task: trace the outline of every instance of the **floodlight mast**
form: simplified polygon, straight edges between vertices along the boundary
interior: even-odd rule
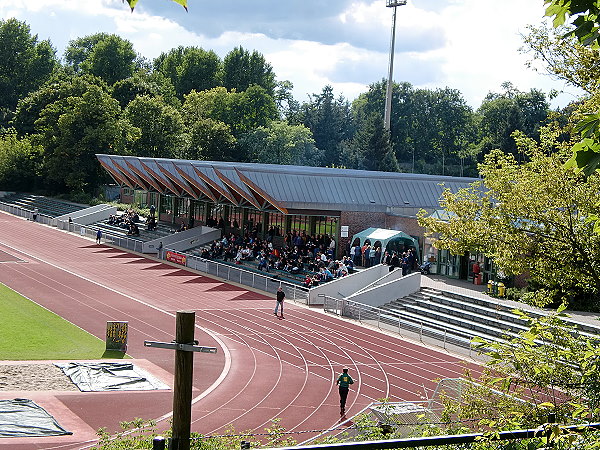
[[[389,66],[385,102],[384,125],[386,130],[390,131],[391,127],[391,111],[392,89],[393,66],[395,42],[396,10],[397,6],[402,6],[407,4],[407,0],[386,0],[386,7],[393,7],[393,15],[391,36],[390,51]]]

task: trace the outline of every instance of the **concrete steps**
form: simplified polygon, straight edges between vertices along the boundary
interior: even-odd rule
[[[423,289],[406,297],[394,300],[379,308],[376,319],[385,323],[397,324],[402,328],[412,330],[440,339],[452,342],[462,346],[468,346],[473,338],[477,336],[487,341],[505,342],[511,338],[528,329],[528,323],[512,311],[513,307],[505,305],[493,298],[486,299],[428,288]],[[578,336],[600,339],[600,323],[596,326],[585,323],[581,323],[566,317],[565,322],[576,327],[576,332]],[[528,310],[527,313],[533,318],[544,315],[543,311]],[[361,320],[368,316],[368,310],[363,309]]]

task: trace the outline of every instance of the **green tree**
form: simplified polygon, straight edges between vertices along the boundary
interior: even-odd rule
[[[64,52],[64,59],[67,66],[71,67],[75,73],[80,73],[82,69],[81,65],[89,56],[97,44],[110,36],[108,33],[96,33],[91,35],[80,37],[70,41]]]
[[[263,55],[256,51],[250,52],[240,46],[235,48],[226,55],[223,61],[223,86],[230,90],[234,89],[239,92],[244,91],[253,85],[261,86],[271,97],[275,96],[276,81],[271,65],[267,63]]]
[[[209,118],[200,117],[188,126],[189,133],[189,138],[182,157],[186,159],[220,161],[239,161],[243,160],[243,155],[236,151],[236,139],[232,134],[229,126],[223,122]]]
[[[155,70],[161,73],[166,77],[170,79],[174,87],[179,98],[182,99],[184,95],[189,93],[193,90],[202,91],[211,89],[220,85],[220,81],[222,68],[222,60],[212,51],[207,51],[201,48],[195,47],[185,47],[181,46],[160,55],[154,61],[154,66]]]
[[[514,88],[511,83],[506,82],[502,85],[504,92],[500,94],[494,93],[489,93],[478,110],[481,119],[479,125],[482,138],[479,144],[481,154],[485,154],[494,149],[498,149],[515,154],[520,159],[512,133],[517,130],[532,138],[539,138],[539,128],[544,124],[548,117],[549,106],[544,94],[540,90],[532,89],[527,94]]]
[[[133,47],[132,43],[114,34],[98,33],[71,41],[65,51],[65,60],[74,67],[75,72],[82,72],[100,77],[110,85],[118,81],[132,76],[141,65],[137,59],[137,55]]]
[[[0,190],[6,190],[23,191],[27,192],[34,191],[41,186],[40,178],[38,174],[38,169],[43,151],[42,147],[32,144],[28,138],[19,139],[14,130],[4,134],[0,139]]]
[[[132,145],[130,151],[133,155],[163,158],[175,158],[180,154],[184,141],[184,123],[178,110],[164,103],[160,97],[138,96],[128,104],[123,113],[124,118],[141,131],[141,135]]]
[[[241,154],[246,155],[246,161],[260,163],[302,165],[314,166],[321,160],[320,150],[315,145],[310,130],[302,125],[290,125],[284,121],[271,121],[268,126],[257,128],[243,135],[240,139],[238,145]]]
[[[543,0],[546,7],[546,16],[553,17],[553,26],[558,27],[563,26],[570,19],[570,25],[574,28],[566,35],[574,35],[584,45],[598,47],[600,43],[600,1],[596,0]]]
[[[416,89],[409,83],[394,84],[392,90],[391,141],[397,160],[403,169],[411,172],[420,171],[432,173],[447,173],[458,175],[468,171],[475,172],[474,163],[467,160],[472,159],[472,143],[476,138],[475,117],[471,109],[458,91],[449,88],[433,90],[425,89]],[[374,114],[383,115],[385,99],[386,80],[370,85],[368,91],[360,95],[352,104],[352,112],[357,127],[361,128],[361,123]],[[465,169],[465,159],[470,166]]]
[[[277,83],[277,86],[275,94],[275,100],[279,111],[280,117],[292,125],[296,125],[300,123],[299,113],[300,111],[300,103],[294,99],[292,92],[293,88],[293,84],[288,80]]]
[[[164,102],[169,105],[174,107],[179,108],[181,105],[171,81],[159,72],[149,73],[145,71],[138,71],[133,76],[117,82],[112,86],[113,97],[119,101],[121,107],[124,108],[133,100],[137,97],[146,95],[154,97],[161,97]]]
[[[579,0],[575,1],[555,0],[543,0],[547,7],[545,15],[553,17],[553,24],[556,29],[565,26],[570,30],[564,37],[575,36],[581,45],[597,50],[600,44],[600,0]],[[600,94],[596,88],[591,99],[584,103],[582,109],[583,117],[578,117],[579,121],[574,129],[580,136],[580,140],[572,146],[572,156],[567,165],[578,169],[587,175],[594,173],[600,166],[600,101],[598,97]],[[594,215],[598,224],[598,216]],[[597,226],[597,231],[600,231],[600,226]]]
[[[94,86],[100,87],[104,92],[108,93],[108,86],[100,79],[96,77],[88,75],[80,76],[70,75],[63,72],[58,72],[53,76],[51,80],[19,101],[13,121],[13,125],[20,136],[36,133],[36,121],[39,119],[42,112],[48,105],[58,102],[62,102],[71,97],[80,97]]]
[[[342,142],[351,138],[354,133],[354,124],[350,104],[341,95],[338,99],[334,98],[333,87],[325,86],[320,94],[311,96],[310,101],[303,104],[299,115],[302,124],[311,130],[317,146],[323,154],[323,159],[319,165],[324,166],[335,166],[345,163],[340,160]]]
[[[7,20],[0,20],[0,130],[7,127],[14,113],[18,100],[40,87],[50,76],[58,65],[54,50],[49,41],[38,41],[37,35],[31,35],[29,26],[25,23],[12,18]]]
[[[487,342],[481,339],[475,339],[480,350],[488,356],[484,374],[476,380],[476,384],[464,383],[459,402],[447,401],[446,405],[453,414],[453,419],[471,425],[471,431],[504,430],[535,428],[548,421],[548,414],[553,413],[555,423],[568,425],[598,422],[600,415],[600,385],[598,377],[598,364],[600,360],[600,352],[594,340],[582,335],[572,326],[565,323],[562,307],[557,312],[537,318],[519,311],[514,312],[529,323],[527,329],[511,337],[507,336],[504,342]],[[555,427],[548,429],[549,440],[543,448],[572,449],[598,449],[598,432],[583,434],[561,432]],[[524,442],[523,448],[541,448],[532,442]]]
[[[591,94],[597,90],[600,77],[600,53],[597,49],[581,45],[574,36],[565,36],[558,30],[550,29],[546,26],[528,26],[528,34],[524,36],[524,46],[522,50],[532,56],[533,60],[527,64],[536,71],[538,66],[535,62],[541,62],[549,75],[562,80]]]
[[[233,116],[233,121],[230,125],[236,135],[249,131],[258,127],[264,127],[277,118],[277,108],[273,97],[262,87],[258,85],[252,85],[242,92],[233,94],[233,99],[231,115]]]
[[[121,110],[117,101],[98,86],[91,86],[84,94],[78,97],[69,97],[47,105],[42,111],[36,123],[37,135],[33,136],[36,141],[44,144],[43,167],[43,174],[50,190],[54,192],[67,192],[74,194],[84,192],[92,195],[95,189],[106,176],[95,157],[96,153],[124,154],[141,132],[126,120],[121,118]]]
[[[521,133],[516,133],[517,143],[527,157],[527,162],[518,163],[514,155],[495,150],[489,153],[480,166],[482,180],[473,183],[471,187],[454,192],[446,188],[441,201],[442,207],[450,214],[445,222],[420,212],[419,221],[436,239],[435,247],[450,250],[453,254],[461,255],[468,251],[481,253],[491,257],[506,275],[527,274],[531,290],[522,300],[542,307],[546,304],[564,302],[574,309],[599,311],[600,277],[600,236],[593,232],[593,224],[588,219],[597,209],[597,193],[600,188],[600,175],[593,175],[587,179],[564,166],[565,151],[547,154],[548,149],[557,147],[558,130],[547,128],[544,133],[541,146]]]
[[[220,87],[200,92],[192,91],[185,99],[182,109],[182,113],[187,123],[192,123],[201,118],[208,118],[225,123],[229,126],[234,136],[238,136],[255,128],[265,126],[272,120],[277,119],[277,109],[273,98],[260,86],[254,85],[243,92],[228,92],[226,88]]]
[[[366,170],[396,172],[400,171],[399,165],[390,143],[389,137],[389,133],[384,127],[383,119],[380,114],[374,113],[364,120],[362,122],[347,150],[350,153],[346,162],[354,164],[346,167]]]
[[[203,118],[208,118],[228,124],[233,123],[233,115],[232,111],[236,94],[228,92],[226,88],[222,87],[218,87],[209,90],[200,92],[194,91],[185,96],[181,111],[187,125],[189,125]]]

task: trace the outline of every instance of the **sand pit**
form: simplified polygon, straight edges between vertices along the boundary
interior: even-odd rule
[[[77,387],[61,370],[52,363],[46,363],[6,364],[0,364],[0,391],[80,391]]]

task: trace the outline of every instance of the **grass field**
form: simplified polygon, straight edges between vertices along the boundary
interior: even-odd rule
[[[79,328],[55,314],[41,307],[0,283],[0,360],[57,360],[80,359],[123,358],[123,353],[115,351],[105,351],[105,342]]]

